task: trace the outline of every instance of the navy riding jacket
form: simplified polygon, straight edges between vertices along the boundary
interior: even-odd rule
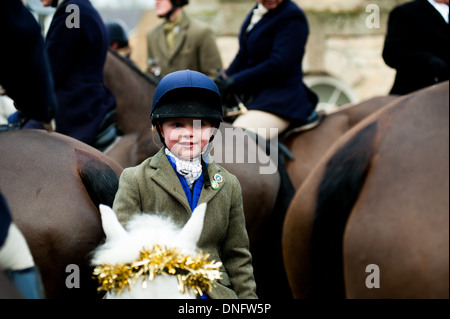
[[[57,132],[67,135],[92,145],[97,134],[101,123],[107,113],[115,107],[115,99],[112,93],[105,87],[103,73],[108,47],[108,37],[106,28],[99,14],[88,0],[68,0],[61,4],[56,11],[46,37],[46,45],[51,64],[56,92],[60,108],[55,117]]]
[[[303,84],[303,76],[302,63],[309,30],[307,19],[303,11],[294,3],[290,0],[284,0],[277,8],[266,13],[248,34],[246,30],[253,14],[253,9],[244,21],[239,37],[240,49],[234,60],[226,71],[226,75],[234,77],[234,86],[243,93],[252,96],[253,100],[250,105],[247,105],[248,109],[255,109],[273,113],[290,120],[306,121],[307,117],[314,109],[317,103],[317,96]]]
[[[390,93],[400,95],[407,94],[449,79],[450,48],[449,43],[449,25],[438,11],[426,0],[416,0],[395,7],[391,12],[389,17],[388,28],[383,51],[383,56],[385,63],[397,71],[394,83]]]

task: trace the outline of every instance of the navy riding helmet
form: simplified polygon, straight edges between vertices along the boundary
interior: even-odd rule
[[[121,20],[109,20],[105,22],[105,25],[107,29],[109,37],[109,43],[110,47],[113,43],[113,42],[117,42],[119,48],[127,47],[129,43],[129,39],[127,33],[126,28],[124,24]]]
[[[153,101],[152,110],[150,115],[153,126],[161,119],[176,118],[187,118],[210,119],[217,127],[223,119],[223,111],[221,98],[219,90],[215,82],[205,75],[197,71],[183,70],[171,73],[165,76],[160,82],[156,89]]]

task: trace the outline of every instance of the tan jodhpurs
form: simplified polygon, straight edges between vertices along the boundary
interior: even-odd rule
[[[233,122],[233,126],[243,128],[258,134],[268,140],[279,134],[289,127],[290,122],[271,113],[266,112],[257,110],[249,110],[248,112],[240,116]]]

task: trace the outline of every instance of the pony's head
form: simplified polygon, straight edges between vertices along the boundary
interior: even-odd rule
[[[162,298],[166,299],[189,298],[195,298],[210,289],[212,285],[220,276],[219,268],[222,264],[208,260],[208,255],[198,251],[197,243],[201,235],[206,208],[206,204],[201,204],[194,211],[191,218],[181,230],[170,219],[152,214],[139,214],[129,221],[126,231],[119,222],[113,210],[107,206],[101,205],[100,209],[103,227],[106,237],[105,243],[100,246],[95,250],[91,263],[95,266],[94,275],[99,281],[99,291],[107,291],[107,298]]]

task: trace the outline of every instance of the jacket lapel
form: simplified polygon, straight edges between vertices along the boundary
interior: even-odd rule
[[[186,40],[187,36],[187,31],[189,27],[189,20],[186,14],[183,11],[183,17],[180,26],[179,34],[175,37],[175,40],[172,52],[170,54],[169,61],[173,61],[174,57],[175,59],[179,53],[183,48],[184,50],[184,44]]]
[[[168,56],[169,52],[168,51],[167,41],[166,41],[164,28],[161,26],[159,30],[160,31],[156,33],[155,41],[156,40],[152,45],[154,48],[158,48],[161,56]]]
[[[156,169],[155,173],[152,175],[152,179],[163,188],[166,192],[170,194],[182,204],[187,210],[187,211],[191,212],[190,206],[180,182],[177,176],[165,154],[164,149],[161,149],[153,158],[150,163],[151,166]]]
[[[427,10],[431,17],[433,17],[432,21],[436,23],[441,29],[447,31],[448,27],[449,24],[447,24],[444,18],[441,14],[432,4],[427,1],[429,0],[424,0],[423,2],[426,12]]]
[[[164,149],[162,149],[153,157],[150,163],[151,166],[156,169],[155,173],[151,177],[154,181],[160,185],[164,190],[170,194],[184,206],[188,212],[192,213],[190,206],[180,182],[177,176],[165,154]],[[207,203],[218,194],[223,186],[228,181],[224,180],[220,183],[218,183],[218,189],[214,189],[211,187],[205,188],[203,187],[198,203]],[[213,162],[208,165],[208,170],[211,180],[214,180],[214,176],[219,175],[223,170]]]
[[[151,177],[155,182],[161,186],[164,190],[170,194],[184,206],[188,212],[192,213],[190,206],[180,182],[177,176],[165,154],[164,148],[162,149],[151,159],[150,166],[156,169],[155,173]],[[205,188],[203,187],[198,203],[207,203],[218,194],[223,186],[228,181],[224,180],[220,183],[218,183],[218,188],[214,189],[211,187]],[[213,162],[208,165],[208,172],[212,181],[217,173],[219,176],[223,169]]]
[[[207,203],[218,194],[223,186],[223,185],[228,181],[224,180],[220,183],[218,183],[218,187],[217,189],[213,189],[213,187],[203,188],[198,203]],[[220,175],[221,171],[222,171],[220,167],[213,162],[211,162],[208,166],[208,171],[211,181],[213,181],[216,174]]]

